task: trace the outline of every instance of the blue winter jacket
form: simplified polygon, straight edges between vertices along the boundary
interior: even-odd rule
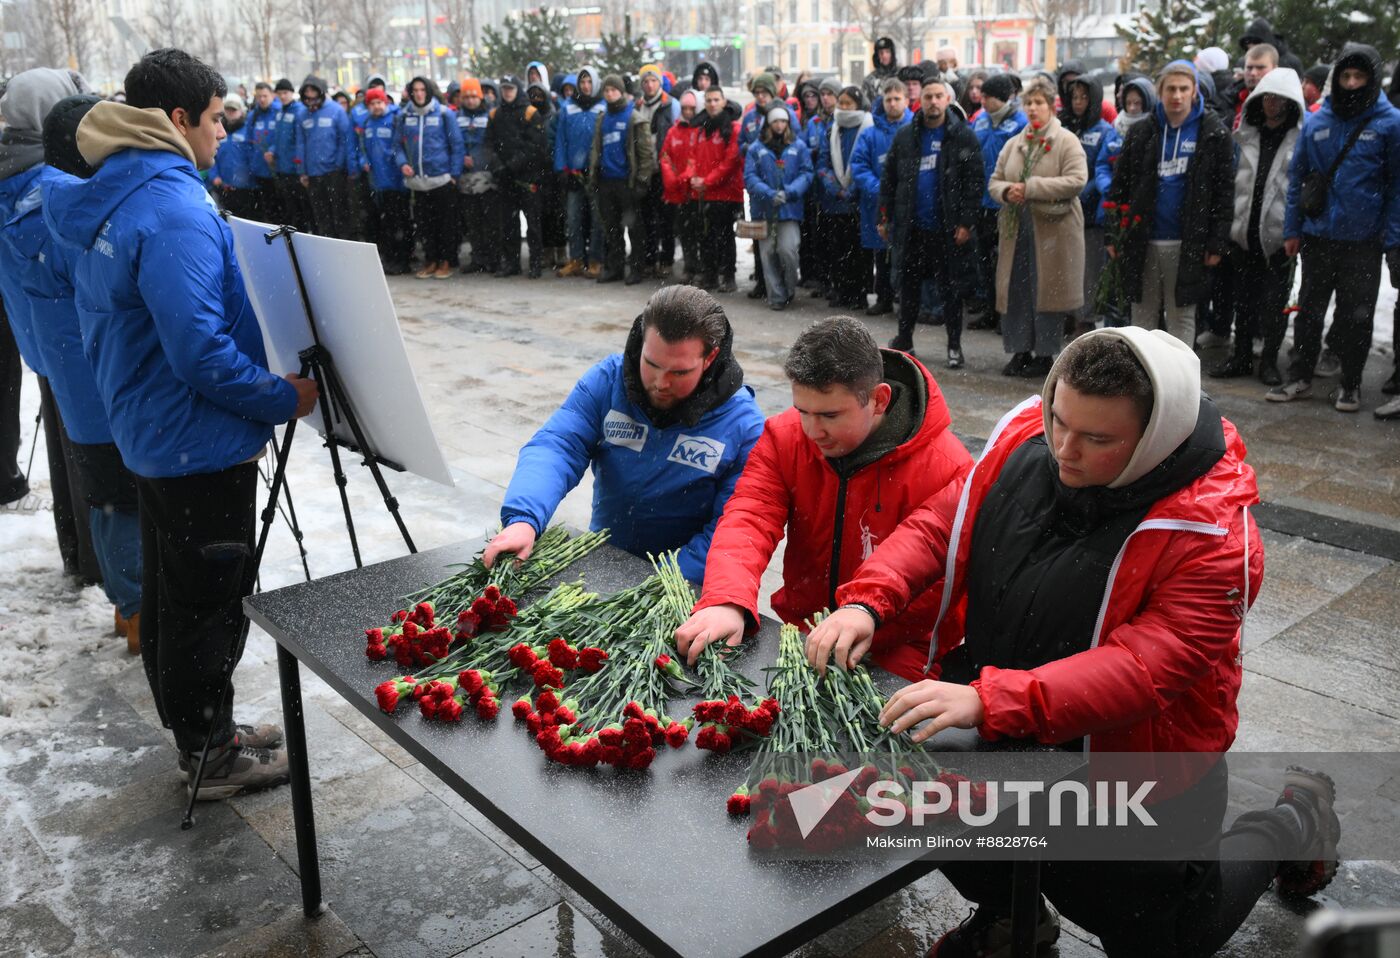
[[[0,249],[0,272],[18,279],[21,295],[18,302],[6,295],[6,307],[24,308],[31,319],[34,346],[45,369],[67,433],[74,442],[87,445],[112,442],[112,435],[91,367],[84,353],[70,275],[74,251],[55,242],[44,222],[41,205],[49,183],[74,179],[52,167],[40,166],[40,173],[5,224]]]
[[[1011,111],[999,124],[993,126],[989,113],[984,109],[973,124],[973,130],[979,141],[987,183],[995,169],[1000,153],[1005,144],[1022,130],[1028,123],[1026,115],[1020,109]],[[1000,205],[991,198],[984,185],[983,208],[993,210],[1000,209]]]
[[[575,98],[563,100],[557,105],[561,116],[556,129],[553,159],[554,172],[570,171],[587,172],[597,118],[605,109],[605,104],[600,95],[601,78],[586,70],[579,70],[580,75],[586,72],[593,77],[595,102],[586,110],[580,108]]]
[[[254,176],[254,145],[250,136],[251,132],[246,121],[235,131],[228,134],[216,152],[213,174],[223,181],[223,185],[236,189],[254,189],[258,184]],[[265,163],[261,157],[256,157],[256,163],[265,167]]]
[[[360,130],[360,141],[362,145],[360,160],[362,167],[368,166],[370,190],[399,192],[406,189],[400,163],[396,157],[396,116],[387,112],[380,117],[367,116]]]
[[[0,293],[3,297],[9,322],[20,354],[26,365],[38,375],[45,376],[46,371],[32,332],[32,320],[21,284],[21,274],[13,269],[0,269]],[[38,187],[38,180],[44,169],[43,163],[0,181],[0,223],[8,223],[22,203],[35,201],[28,199]]]
[[[840,195],[840,186],[835,174],[831,148],[830,125],[827,125],[816,164],[818,187],[817,191],[821,212],[833,215],[850,215],[858,212],[858,192],[856,183],[853,175],[844,197]],[[845,127],[840,130],[839,136],[844,157],[853,158],[856,143],[860,129],[856,127]]]
[[[1107,195],[1112,182],[1116,160],[1121,152],[1124,137],[1111,125],[1103,136],[1092,167],[1093,175],[1091,182],[1096,188],[1097,192],[1095,216],[1091,221],[1088,217],[1089,209],[1085,210],[1086,222],[1104,226],[1105,214],[1102,204]]]
[[[251,161],[252,174],[256,179],[263,180],[270,179],[275,171],[266,164],[263,154],[272,148],[278,128],[281,112],[281,103],[274,97],[268,109],[262,110],[254,105],[249,111],[244,125],[249,131],[249,140],[253,155]]]
[[[760,111],[756,106],[752,106],[743,115],[740,125],[740,136],[739,147],[741,155],[747,155],[747,150],[758,140],[766,121],[766,111],[780,104],[788,111],[790,128],[796,136],[802,129],[802,125],[795,111],[790,104],[774,99],[765,111]]]
[[[301,129],[301,122],[306,112],[305,106],[297,100],[293,100],[281,109],[278,115],[278,124],[271,141],[270,149],[274,154],[275,170],[277,174],[298,174],[302,171],[298,165],[297,144]]]
[[[400,165],[411,165],[417,176],[460,176],[463,170],[463,142],[454,114],[437,100],[430,100],[425,113],[421,114],[411,105],[398,113],[395,141],[395,155]]]
[[[886,244],[877,231],[880,220],[880,184],[886,157],[897,131],[913,120],[913,113],[907,109],[898,123],[891,122],[883,109],[873,114],[874,124],[859,134],[851,161],[853,180],[859,199],[861,241],[864,248],[874,250],[885,250]]]
[[[711,535],[764,423],[751,389],[745,385],[691,427],[679,423],[663,429],[654,426],[643,409],[629,400],[623,372],[623,353],[602,360],[583,375],[562,405],[522,449],[500,512],[503,525],[526,520],[539,532],[547,526],[559,503],[591,466],[594,478],[591,530],[610,529],[610,543],[636,555],[679,549],[680,570],[688,579],[701,582]]]
[[[322,176],[341,170],[352,176],[358,172],[353,132],[348,116],[342,107],[335,100],[327,99],[315,113],[305,110],[297,126],[295,153],[299,173],[308,176]]]
[[[127,148],[108,156],[91,179],[55,181],[48,188],[44,205],[45,222],[58,240],[77,248],[72,279],[83,340],[117,445],[129,470],[153,478],[216,472],[249,460],[272,438],[272,425],[292,418],[298,398],[292,385],[267,370],[262,335],[247,297],[229,229],[217,213],[192,163],[177,153]]]
[[[1095,125],[1079,135],[1079,139],[1086,157],[1088,170],[1092,172],[1080,194],[1085,225],[1099,225],[1102,213],[1101,202],[1104,195],[1094,172],[1097,168],[1097,158],[1104,148],[1117,134],[1110,123],[1100,119]]]
[[[458,110],[456,117],[457,126],[462,139],[464,156],[470,156],[474,162],[470,172],[485,172],[489,170],[489,155],[486,143],[486,135],[491,112],[483,105],[473,112],[463,107]]]
[[[365,132],[366,126],[373,118],[367,107],[362,103],[354,105],[349,112],[354,148],[354,158],[357,169],[362,169],[367,161],[367,146]],[[399,111],[396,104],[388,103],[383,119],[394,119]]]
[[[827,138],[829,131],[829,120],[818,114],[808,120],[802,130],[800,138],[807,147],[815,168],[822,149],[822,144]]]
[[[1307,115],[1290,165],[1284,231],[1285,239],[1299,238],[1304,234],[1332,240],[1378,242],[1384,251],[1400,247],[1400,111],[1382,94],[1371,107],[1349,121],[1340,119],[1332,111],[1330,94],[1318,111]],[[1328,191],[1326,207],[1319,218],[1304,218],[1299,206],[1302,181],[1313,170],[1325,175],[1356,126],[1364,122],[1368,123],[1337,170]]]
[[[808,148],[798,139],[784,147],[780,158],[767,144],[757,141],[749,148],[744,161],[744,182],[750,198],[750,207],[754,218],[799,221],[804,218],[804,201],[815,175]],[[774,199],[779,190],[785,193],[785,203],[775,208]]]

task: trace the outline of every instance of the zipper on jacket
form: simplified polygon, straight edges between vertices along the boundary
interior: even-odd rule
[[[839,477],[833,538],[829,576],[829,604],[828,608],[834,611],[836,607],[836,593],[839,583],[839,565],[844,523],[844,512],[847,489],[847,477]]]

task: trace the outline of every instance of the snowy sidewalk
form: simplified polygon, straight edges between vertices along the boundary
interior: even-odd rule
[[[635,945],[318,681],[303,673],[327,915],[312,923],[301,918],[287,789],[204,806],[194,831],[177,828],[184,793],[168,734],[159,728],[141,667],[110,634],[110,608],[98,589],[74,590],[60,570],[50,514],[0,520],[0,831],[0,951],[22,955],[366,955],[389,956],[626,955]],[[493,526],[516,451],[589,365],[618,348],[651,287],[598,289],[580,282],[473,279],[441,282],[392,281],[411,357],[458,487],[447,489],[411,476],[387,475],[421,549],[480,535]],[[1251,617],[1238,749],[1393,750],[1400,741],[1400,691],[1394,681],[1400,566],[1383,556],[1267,531],[1267,578]],[[1400,435],[1395,424],[1339,415],[1323,402],[1265,405],[1257,382],[1207,383],[1248,443],[1265,500],[1383,530],[1400,530]],[[807,955],[918,955],[967,909],[936,873],[847,922],[802,951]],[[736,352],[766,414],[789,403],[781,366],[784,348],[807,322],[827,313],[804,301],[780,316],[735,295],[724,302],[736,329]],[[967,333],[968,368],[953,374],[934,366],[960,434],[975,440],[1034,385],[1001,378],[1001,341],[987,333]],[[349,550],[325,452],[304,432],[292,456],[291,485],[316,577],[350,567]],[[1268,893],[1223,954],[1238,956],[1292,955],[1302,919]],[[239,719],[280,719],[274,647],[256,629],[236,678]],[[1348,863],[1320,902],[1353,907],[1400,903],[1400,872],[1393,863]],[[402,554],[402,545],[364,469],[346,467],[366,562]],[[295,545],[279,523],[263,568],[264,589],[302,580]],[[1101,955],[1090,937],[1070,927],[1057,948],[1060,955]],[[587,524],[588,481],[560,508],[559,520]],[[1390,364],[1372,358],[1364,398],[1373,407]],[[941,356],[942,330],[920,326],[915,342],[929,357]],[[686,902],[677,904],[708,921],[714,904]],[[1391,341],[1389,310],[1377,321],[1377,341]],[[33,380],[26,382],[25,417],[33,422]],[[893,322],[870,321],[877,338],[889,337]]]

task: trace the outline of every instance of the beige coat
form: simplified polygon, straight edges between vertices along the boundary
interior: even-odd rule
[[[1052,117],[1044,133],[1051,150],[1040,157],[1025,185],[1034,227],[1034,250],[1038,279],[1035,303],[1037,312],[1071,312],[1084,306],[1084,223],[1082,206],[1078,197],[1088,178],[1087,161],[1079,139]],[[991,198],[1005,205],[1007,189],[1020,181],[1026,158],[1028,134],[1035,132],[1029,126],[1006,143],[1001,151],[988,186]],[[999,240],[996,285],[997,311],[1006,312],[1016,238],[1004,230]],[[1063,214],[1056,216],[1044,205],[1053,201],[1069,201],[1059,204]],[[1044,150],[1038,139],[1035,148]]]

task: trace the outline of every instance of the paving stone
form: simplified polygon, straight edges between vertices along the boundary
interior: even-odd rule
[[[559,894],[505,854],[433,796],[424,794],[402,803],[371,807],[362,819],[319,834],[322,880],[327,902],[378,958],[454,955],[522,921],[559,901]]]
[[[523,956],[538,956],[542,958],[589,958],[600,955],[606,958],[631,958],[640,954],[602,932],[568,903],[562,902],[460,953],[456,958],[519,958]]]
[[[1378,714],[1371,710],[1339,701],[1319,689],[1300,684],[1303,676],[1275,678],[1255,670],[1251,663],[1252,656],[1247,656],[1242,690],[1238,702],[1241,720],[1234,750],[1262,752],[1308,751],[1393,751],[1400,740],[1400,720]]]
[[[1400,717],[1400,685],[1397,681],[1397,661],[1394,650],[1395,634],[1394,629],[1359,619],[1352,619],[1329,608],[1310,615],[1248,656],[1248,666],[1251,670],[1316,691],[1342,702],[1360,706],[1390,717]]]
[[[248,934],[202,954],[198,958],[342,958],[362,950],[359,940],[333,911],[327,911],[311,920],[299,912],[258,928]]]

